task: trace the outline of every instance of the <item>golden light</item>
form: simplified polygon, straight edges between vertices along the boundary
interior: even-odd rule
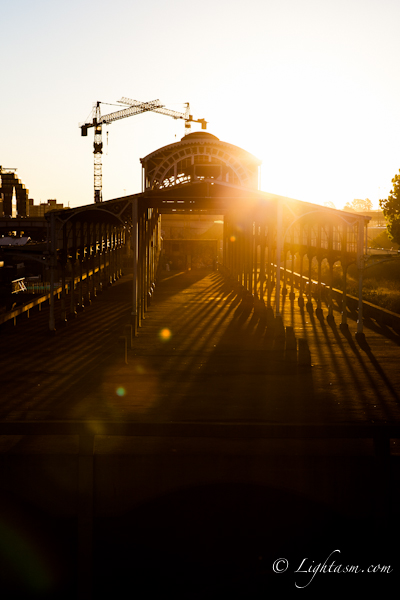
[[[160,331],[159,336],[162,339],[160,340],[166,341],[170,339],[172,334],[171,335],[171,331],[167,328],[164,328]]]

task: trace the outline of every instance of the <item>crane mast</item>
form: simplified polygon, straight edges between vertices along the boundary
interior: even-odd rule
[[[207,122],[203,119],[194,120],[190,112],[189,103],[186,103],[186,111],[183,113],[168,109],[157,100],[146,102],[141,102],[123,97],[118,102],[129,107],[105,115],[101,115],[100,106],[102,102],[97,101],[93,107],[91,115],[88,121],[80,124],[81,132],[81,136],[87,136],[87,132],[89,128],[94,127],[94,202],[98,203],[102,202],[102,154],[103,150],[102,133],[102,125],[111,123],[124,118],[151,111],[166,115],[176,119],[183,119],[185,122],[185,135],[190,133],[191,122],[201,123],[202,129],[206,129]]]

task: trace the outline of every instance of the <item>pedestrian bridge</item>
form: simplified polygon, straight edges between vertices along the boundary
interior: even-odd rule
[[[136,195],[50,214],[48,250],[41,255],[51,272],[49,303],[1,325],[2,357],[0,413],[1,503],[8,522],[18,532],[18,523],[31,523],[44,548],[40,564],[43,580],[57,598],[122,596],[130,584],[150,586],[154,596],[171,589],[177,597],[233,596],[238,589],[243,597],[260,597],[294,587],[294,572],[284,580],[271,569],[275,560],[286,555],[299,564],[306,555],[322,561],[317,549],[340,547],[348,562],[393,564],[392,539],[398,532],[400,408],[400,336],[396,324],[363,314],[362,300],[347,298],[322,282],[322,269],[340,262],[345,280],[348,267],[355,263],[362,283],[367,222],[364,217],[258,191],[257,159],[202,132],[143,158],[143,191]],[[215,268],[167,270],[163,258],[163,216],[174,219],[213,214],[224,222]],[[359,579],[356,588],[382,590],[390,578]],[[27,597],[30,581],[22,564],[12,565]],[[369,555],[372,547],[383,553]],[[326,590],[326,577],[318,590]]]
[[[222,141],[206,132],[188,134],[181,141],[158,150],[143,159],[143,191],[138,194],[73,209],[48,213],[49,229],[46,254],[30,258],[45,261],[50,272],[51,306],[49,328],[55,330],[53,293],[57,282],[61,281],[61,294],[63,305],[63,321],[79,309],[104,286],[116,280],[121,274],[123,260],[130,256],[133,277],[132,322],[136,334],[147,309],[148,301],[154,289],[163,249],[162,238],[162,218],[167,215],[177,220],[195,216],[219,215],[224,224],[216,258],[226,276],[242,287],[255,303],[263,303],[278,316],[281,312],[282,298],[287,294],[293,299],[296,272],[300,278],[300,303],[307,302],[308,311],[313,309],[313,280],[315,309],[321,313],[323,289],[322,268],[329,270],[327,317],[332,318],[332,280],[334,264],[341,266],[344,285],[342,308],[342,324],[346,327],[346,279],[349,265],[356,264],[359,279],[358,334],[363,334],[362,278],[365,265],[368,218],[356,213],[349,213],[260,191],[258,187],[260,161],[245,151]],[[67,301],[67,280],[76,282]],[[19,228],[25,225],[20,219]]]

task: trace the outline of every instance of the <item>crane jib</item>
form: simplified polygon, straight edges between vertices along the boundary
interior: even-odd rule
[[[81,136],[87,136],[87,130],[92,127],[95,127],[94,152],[94,199],[95,203],[102,202],[102,125],[111,123],[117,120],[132,116],[146,112],[155,112],[169,116],[175,119],[183,119],[185,122],[185,135],[190,132],[190,126],[191,122],[201,123],[202,129],[206,129],[207,122],[203,119],[194,120],[190,112],[190,108],[189,103],[186,103],[186,113],[181,113],[168,109],[157,99],[149,102],[142,102],[123,97],[119,102],[129,107],[102,116],[100,109],[101,102],[96,102],[91,113],[91,120],[80,124],[81,132]]]

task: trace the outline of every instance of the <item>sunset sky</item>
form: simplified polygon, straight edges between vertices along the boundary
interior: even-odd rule
[[[205,0],[198,3],[152,0],[146,2],[90,0],[15,0],[3,3],[0,42],[2,61],[0,163],[3,167],[15,167],[36,203],[52,198],[72,207],[93,202],[93,129],[83,139],[78,124],[86,120],[95,101],[115,103],[122,95],[142,101],[159,99],[169,108],[184,112],[184,103],[189,101],[194,117],[208,120],[208,131],[222,140],[244,148],[262,160],[261,188],[266,191],[316,203],[333,202],[338,209],[355,198],[370,198],[377,208],[379,198],[388,196],[392,178],[400,169],[400,37],[398,33],[400,2],[396,0]],[[141,191],[141,168],[139,159],[161,146],[180,140],[184,132],[183,122],[149,113],[121,120],[103,129],[110,132],[103,157],[103,196],[104,200]],[[118,107],[103,105],[102,113],[112,112]]]

